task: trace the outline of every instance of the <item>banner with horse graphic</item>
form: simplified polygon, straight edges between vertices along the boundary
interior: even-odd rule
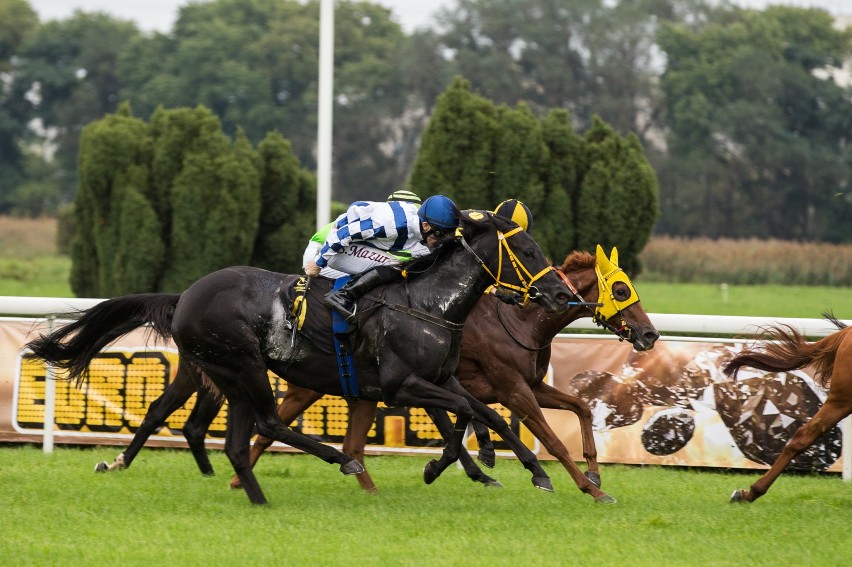
[[[807,371],[770,373],[742,370],[735,382],[723,375],[721,366],[743,348],[741,341],[721,339],[662,338],[651,351],[636,352],[631,346],[602,335],[560,335],[555,339],[547,381],[562,392],[582,398],[590,406],[599,462],[735,468],[766,468],[778,455],[791,434],[818,410],[826,396]],[[92,365],[91,378],[83,390],[61,379],[55,380],[54,436],[58,443],[122,445],[133,436],[150,405],[175,377],[178,351],[171,342],[156,344],[140,329],[120,339],[97,356]],[[25,343],[47,330],[45,320],[27,319],[0,319],[0,441],[40,443],[44,432],[47,368],[20,350]],[[442,439],[424,410],[381,406],[368,437],[369,453],[437,453]],[[300,432],[330,443],[341,443],[347,426],[347,404],[340,398],[326,395],[293,424]],[[839,472],[842,434],[835,426],[790,465],[793,469]],[[582,442],[578,417],[565,411],[545,409],[547,421],[572,453],[582,455]],[[194,396],[183,409],[176,411],[148,442],[150,446],[185,447],[182,428],[194,405]],[[551,458],[536,443],[519,418],[499,405],[494,406],[512,428],[543,459]],[[223,446],[227,411],[226,405],[210,426],[208,437],[210,447]],[[270,374],[270,382],[279,397],[287,390],[286,382]],[[274,449],[289,450],[277,443]],[[468,448],[476,448],[472,438]]]

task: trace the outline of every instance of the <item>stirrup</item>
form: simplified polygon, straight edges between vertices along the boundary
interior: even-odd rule
[[[322,300],[323,304],[343,315],[346,320],[350,320],[354,317],[357,310],[357,304],[348,301],[343,295],[338,292],[332,292],[325,295]]]

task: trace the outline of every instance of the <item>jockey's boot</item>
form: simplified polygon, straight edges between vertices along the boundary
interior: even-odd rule
[[[367,292],[388,281],[386,276],[381,269],[371,269],[346,283],[343,287],[336,291],[330,292],[323,297],[322,302],[326,306],[339,312],[348,320],[355,316],[356,308],[356,301]]]

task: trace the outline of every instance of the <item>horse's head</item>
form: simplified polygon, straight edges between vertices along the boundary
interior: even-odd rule
[[[559,277],[533,238],[515,223],[486,211],[463,211],[460,228],[456,231],[456,238],[468,252],[472,254],[493,280],[492,284],[499,290],[508,291],[517,295],[520,302],[535,301],[551,312],[565,311],[572,294],[565,283]]]
[[[660,336],[642,306],[637,293],[629,277],[618,265],[618,252],[614,247],[608,258],[599,244],[594,259],[594,281],[588,281],[588,288],[581,291],[587,296],[579,298],[597,304],[592,315],[595,323],[617,335],[620,339],[629,341],[637,351],[650,350]],[[566,282],[570,283],[571,275],[566,272],[566,266],[571,265],[572,254],[558,273],[566,278]],[[591,255],[583,253],[591,264]]]

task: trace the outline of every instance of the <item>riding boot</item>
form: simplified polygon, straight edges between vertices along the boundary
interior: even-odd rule
[[[346,283],[343,287],[336,291],[328,293],[323,297],[322,301],[324,305],[339,312],[348,320],[352,318],[356,311],[356,300],[369,291],[380,285],[389,281],[387,275],[380,268],[372,269],[362,274],[358,277]]]

